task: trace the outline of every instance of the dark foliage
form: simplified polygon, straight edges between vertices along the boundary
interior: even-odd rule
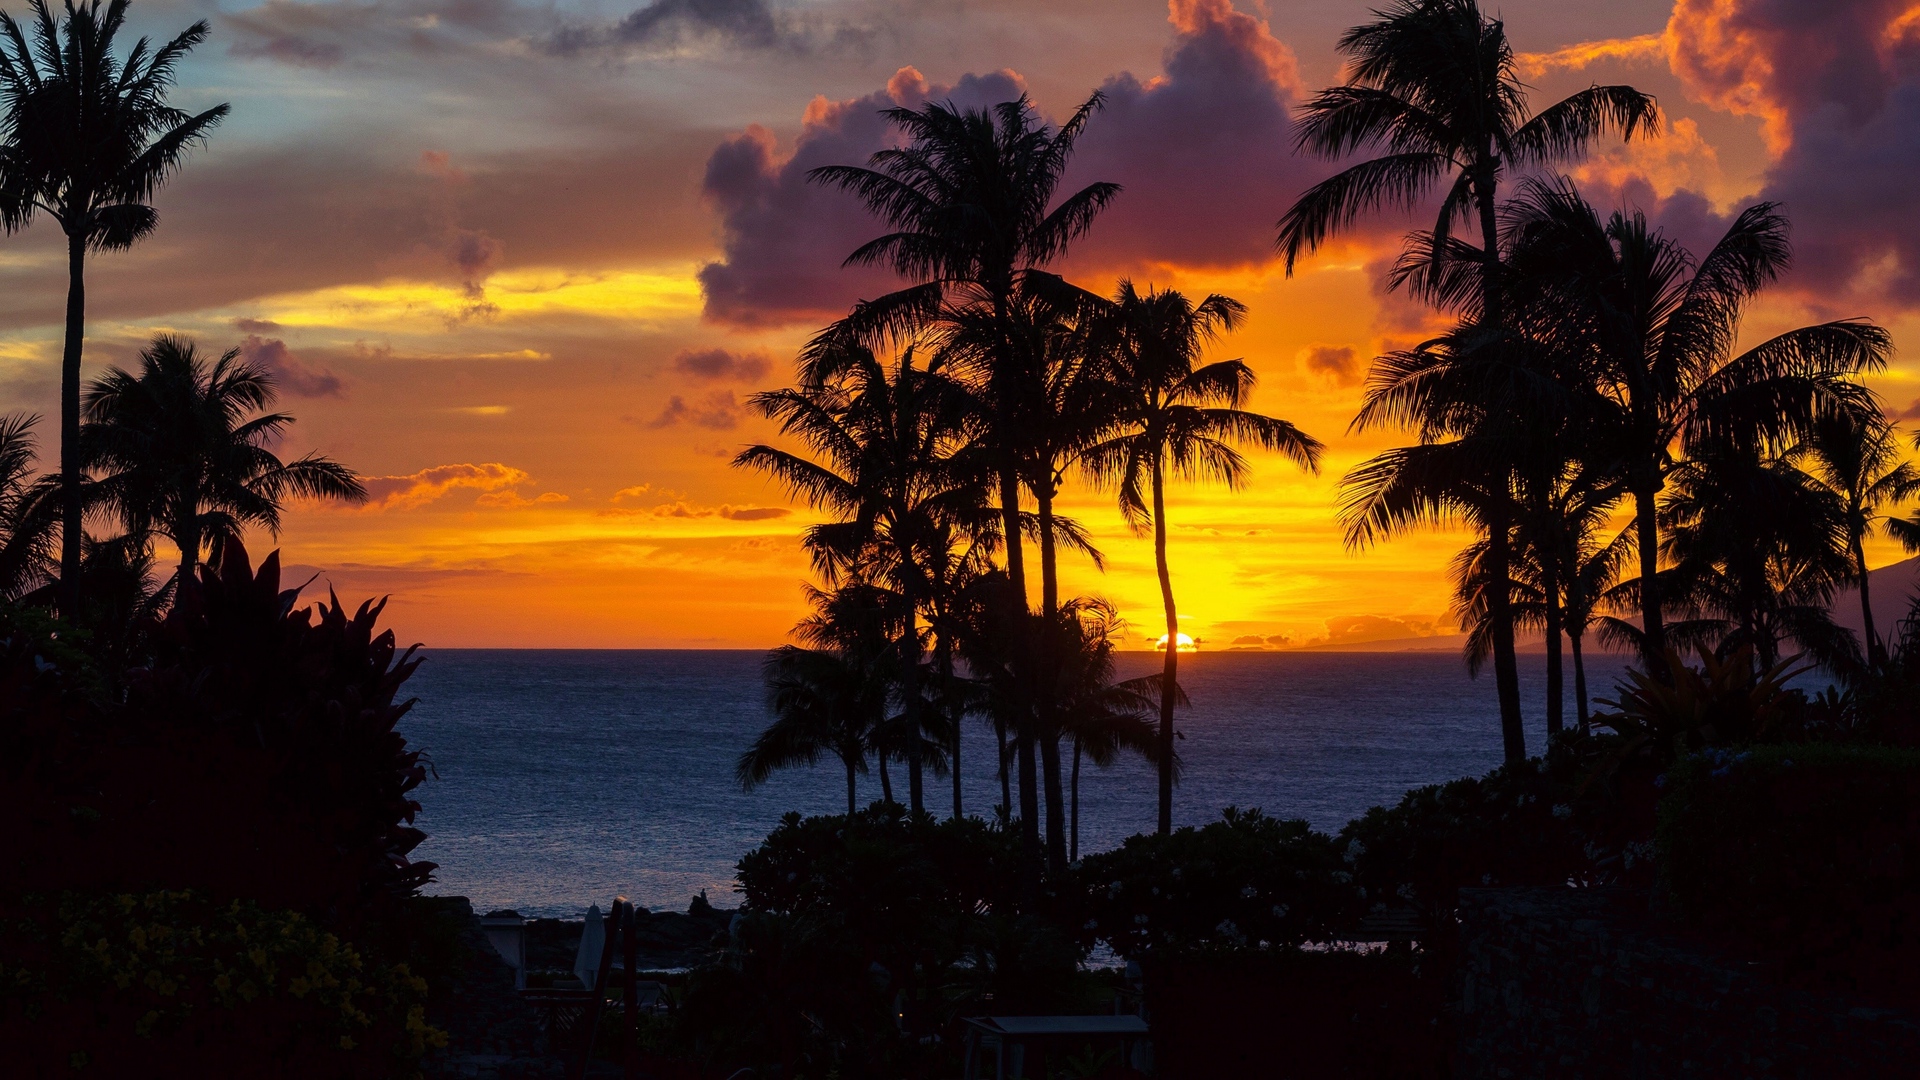
[[[1134,835],[1115,850],[1086,857],[1077,867],[1078,901],[1085,907],[1077,923],[1087,944],[1100,940],[1131,959],[1158,950],[1224,949],[1291,945],[1331,939],[1357,915],[1359,898],[1333,839],[1311,829],[1305,821],[1271,819],[1256,809],[1244,812],[1229,807],[1222,819],[1199,828],[1184,827],[1166,835]]]
[[[8,1076],[133,1075],[170,1078],[255,1075],[340,1078],[408,1076],[425,1049],[445,1041],[424,1019],[428,982],[405,967],[375,961],[300,914],[236,901],[216,904],[188,892],[27,897],[0,904],[0,1035],[8,1047]]]
[[[1668,773],[1658,829],[1661,894],[1689,924],[1773,963],[1785,977],[1823,987],[1902,993],[1920,992],[1920,776],[1920,751],[1804,743],[1687,756]]]
[[[367,603],[350,616],[337,601],[294,611],[297,590],[280,590],[277,552],[254,573],[241,544],[228,544],[218,568],[207,567],[161,626],[150,628],[150,663],[131,672],[124,688],[97,676],[82,656],[22,624],[0,646],[0,741],[5,747],[0,803],[11,821],[29,823],[0,841],[12,888],[23,890],[191,888],[217,898],[241,898],[309,912],[344,933],[418,889],[434,867],[407,858],[424,834],[410,826],[419,805],[410,797],[427,767],[393,727],[411,704],[394,698],[419,661],[396,650],[391,632],[374,633],[380,606]]]

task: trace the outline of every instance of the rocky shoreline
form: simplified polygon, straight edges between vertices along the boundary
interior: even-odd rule
[[[696,967],[709,961],[725,946],[734,910],[711,907],[703,895],[695,898],[686,912],[636,910],[638,915],[639,968],[650,971],[670,971]],[[571,975],[584,926],[584,919],[569,920],[543,918],[526,921],[526,957],[530,983],[537,984],[540,979]]]

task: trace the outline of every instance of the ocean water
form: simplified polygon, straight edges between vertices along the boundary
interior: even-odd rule
[[[417,791],[427,838],[415,855],[441,864],[430,893],[469,896],[478,911],[510,907],[528,915],[573,916],[620,894],[655,909],[681,909],[702,889],[720,907],[734,904],[734,866],[787,812],[834,813],[844,810],[844,774],[834,760],[785,772],[750,793],[733,780],[734,760],[766,722],[756,651],[431,650],[407,689],[420,699],[400,730],[429,755],[437,774]],[[1200,653],[1181,657],[1181,679],[1194,704],[1181,721],[1184,780],[1176,790],[1175,825],[1205,823],[1227,806],[1254,807],[1333,831],[1372,805],[1395,801],[1407,788],[1484,772],[1501,759],[1497,709],[1491,675],[1471,680],[1455,653]],[[1129,759],[1107,770],[1082,766],[1081,852],[1100,851],[1155,825],[1155,779],[1146,763]],[[982,721],[967,730],[961,754],[965,810],[985,816],[999,800],[991,729]],[[1522,690],[1531,751],[1545,739],[1543,658],[1522,655]],[[1604,655],[1588,659],[1590,695],[1607,697],[1626,661]],[[1121,655],[1123,678],[1158,668],[1157,654]],[[929,780],[930,810],[950,810],[950,781]],[[861,777],[860,801],[879,798],[878,776]],[[895,797],[905,800],[905,770],[895,766]]]

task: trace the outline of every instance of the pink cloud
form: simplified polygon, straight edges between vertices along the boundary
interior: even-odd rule
[[[342,380],[330,371],[314,368],[292,353],[283,340],[276,338],[264,338],[258,333],[249,333],[238,346],[244,359],[263,368],[272,374],[279,389],[295,397],[308,398],[343,396]],[[237,319],[235,325],[243,329],[251,327],[276,327],[273,323],[250,319]]]
[[[696,380],[709,382],[722,381],[754,382],[765,377],[772,369],[772,359],[765,352],[737,353],[721,348],[683,350],[672,358],[672,370]]]
[[[369,497],[366,507],[371,510],[412,509],[435,501],[457,488],[477,489],[483,493],[507,491],[531,481],[530,475],[524,471],[498,462],[478,464],[465,463],[434,466],[412,474],[368,478],[364,481]]]
[[[900,284],[890,273],[878,268],[841,268],[846,255],[881,232],[881,226],[852,195],[807,182],[808,170],[829,164],[864,164],[871,154],[887,146],[894,133],[880,111],[895,107],[916,107],[931,99],[976,108],[1015,98],[1025,89],[1020,77],[1010,72],[963,76],[953,87],[932,87],[911,67],[899,69],[881,92],[838,103],[819,97],[807,106],[801,131],[790,154],[782,156],[771,131],[756,124],[722,143],[708,159],[701,191],[721,216],[723,257],[700,270],[707,320],[746,328],[826,321],[843,314],[854,300],[882,295]]]

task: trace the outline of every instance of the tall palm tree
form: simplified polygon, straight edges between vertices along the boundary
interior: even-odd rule
[[[1442,185],[1445,191],[1433,228],[1410,241],[1403,281],[1433,299],[1458,298],[1461,289],[1477,290],[1477,319],[1491,327],[1504,323],[1498,208],[1500,182],[1509,170],[1525,170],[1576,158],[1601,134],[1616,129],[1628,140],[1638,131],[1656,132],[1660,118],[1654,99],[1628,86],[1594,86],[1531,114],[1502,21],[1484,16],[1474,0],[1397,0],[1369,23],[1347,30],[1337,48],[1349,57],[1345,84],[1320,91],[1303,106],[1296,144],[1303,150],[1334,160],[1373,148],[1383,152],[1312,187],[1291,206],[1278,224],[1278,244],[1290,275],[1298,259],[1353,224],[1361,213],[1394,204],[1416,210]],[[1515,514],[1496,503],[1478,514],[1494,541],[1487,551],[1496,676],[1504,728],[1517,732],[1521,719],[1505,562],[1506,530]],[[1454,237],[1461,222],[1479,226],[1479,248]]]
[[[225,103],[192,115],[167,104],[178,63],[209,35],[209,24],[201,20],[156,49],[143,37],[121,58],[115,55],[116,37],[124,22],[129,0],[65,2],[63,19],[57,21],[44,0],[30,0],[32,39],[8,14],[0,13],[0,200],[0,222],[10,234],[26,227],[43,210],[57,221],[67,238],[69,282],[61,370],[62,606],[77,611],[83,520],[80,449],[81,365],[85,323],[85,264],[88,251],[125,250],[155,230],[159,218],[149,201],[230,109]]]
[[[768,707],[775,719],[737,760],[736,775],[743,788],[750,790],[765,782],[776,770],[802,764],[813,765],[824,752],[836,756],[845,770],[847,813],[857,812],[857,774],[867,772],[868,738],[877,710],[885,705],[875,701],[875,687],[869,671],[838,651],[783,645],[771,651],[763,665]]]
[[[783,434],[797,435],[826,459],[822,464],[764,444],[743,450],[733,464],[769,473],[816,508],[831,511],[841,519],[810,527],[804,542],[829,585],[851,577],[885,582],[901,596],[903,617],[897,638],[899,690],[906,730],[921,734],[941,726],[927,706],[920,683],[921,637],[918,614],[930,596],[929,563],[945,525],[986,526],[973,509],[984,502],[984,491],[975,474],[955,463],[966,399],[947,377],[916,367],[913,347],[902,348],[891,370],[869,349],[836,326],[809,345],[802,386],[754,395],[754,406],[780,423]],[[916,813],[924,809],[922,757],[915,751],[908,756],[911,806]],[[907,746],[919,745],[916,733]]]
[[[1565,180],[1555,183],[1528,183],[1510,206],[1510,272],[1539,293],[1537,310],[1554,312],[1554,321],[1529,329],[1553,348],[1580,356],[1601,398],[1611,403],[1609,436],[1635,503],[1642,651],[1651,672],[1663,672],[1668,651],[1662,609],[1658,500],[1669,476],[1682,460],[1678,452],[1728,437],[1786,445],[1805,434],[1816,417],[1838,413],[1866,416],[1876,411],[1872,396],[1856,376],[1885,367],[1892,341],[1883,329],[1863,320],[1840,320],[1796,328],[1736,353],[1740,320],[1747,303],[1784,271],[1790,259],[1787,221],[1770,202],[1745,208],[1711,249],[1697,261],[1677,240],[1650,225],[1643,214],[1616,211],[1605,219]]]
[[[1246,309],[1238,301],[1213,293],[1197,304],[1175,290],[1139,292],[1130,281],[1122,281],[1110,306],[1107,341],[1112,433],[1083,452],[1082,469],[1097,482],[1117,486],[1121,512],[1136,532],[1153,529],[1156,566],[1167,627],[1159,716],[1159,833],[1168,835],[1172,827],[1174,716],[1178,686],[1178,619],[1167,554],[1165,484],[1168,477],[1219,482],[1236,489],[1246,481],[1249,465],[1231,444],[1237,442],[1280,453],[1304,469],[1317,472],[1322,445],[1290,423],[1243,409],[1257,376],[1239,359],[1195,366],[1205,347],[1220,334],[1236,328]]]
[[[366,499],[365,488],[350,469],[315,452],[285,463],[272,450],[295,420],[287,413],[267,412],[278,396],[271,373],[230,350],[209,362],[188,339],[162,335],[143,351],[137,374],[114,367],[89,386],[84,403],[86,425],[81,434],[82,463],[98,475],[99,497],[119,513],[130,535],[143,538],[156,531],[173,542],[179,551],[178,585],[184,589],[205,545],[236,538],[246,525],[263,526],[277,535],[285,501],[297,497],[357,502]]]
[[[1077,140],[1103,99],[1095,93],[1056,129],[1038,118],[1026,96],[979,111],[931,101],[917,110],[898,108],[883,113],[907,137],[904,145],[875,153],[866,166],[836,165],[812,170],[808,178],[854,193],[893,230],[853,251],[847,264],[886,265],[914,284],[856,308],[854,322],[875,329],[928,325],[959,309],[983,308],[1000,327],[983,399],[999,405],[986,419],[980,442],[996,470],[1010,602],[1024,610],[1027,597],[1020,501],[1025,435],[1015,404],[1036,363],[1009,324],[1015,289],[1022,273],[1060,258],[1120,191],[1117,184],[1096,182],[1056,199]],[[1036,891],[1040,856],[1038,778],[1034,738],[1022,737],[1019,741],[1022,833],[1028,893]],[[1009,703],[1022,712],[1031,711],[1025,703]]]
[[[1902,455],[1894,429],[1879,417],[1838,411],[1816,417],[1804,442],[1792,456],[1807,462],[1801,467],[1840,501],[1848,553],[1859,592],[1867,663],[1876,669],[1886,661],[1886,653],[1874,622],[1864,541],[1882,526],[1888,506],[1911,499],[1920,489],[1920,471]]]

